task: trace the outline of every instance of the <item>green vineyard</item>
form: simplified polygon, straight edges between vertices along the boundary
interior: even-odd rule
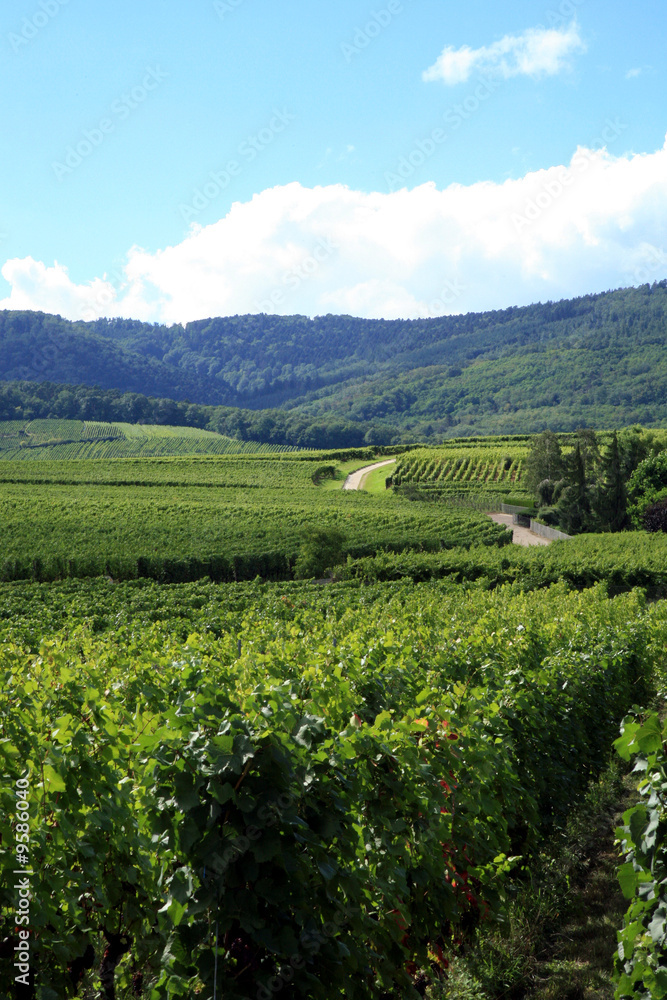
[[[446,974],[453,938],[505,911],[505,882],[567,813],[605,761],[623,713],[648,690],[653,648],[665,640],[665,626],[636,593],[610,600],[602,589],[569,595],[563,587],[521,596],[501,589],[494,594],[399,584],[370,588],[250,585],[161,587],[155,584],[98,582],[0,588],[3,630],[0,648],[2,799],[0,852],[4,869],[15,866],[34,872],[30,956],[44,1000],[93,995],[95,981],[114,982],[114,996],[252,998],[284,994],[311,1000],[350,1000],[413,995],[418,969],[436,981]],[[7,882],[1,885],[0,912],[6,923],[17,904]],[[0,972],[7,982],[12,959],[0,956]]]
[[[608,764],[614,741],[625,758],[642,752],[643,799],[624,819],[621,875],[629,906],[616,961],[619,1000],[660,1000],[667,933],[662,898],[643,889],[662,878],[664,735],[638,710],[664,692],[667,673],[667,534],[638,531],[585,535],[537,548],[521,548],[483,512],[486,498],[520,499],[529,441],[480,439],[398,451],[391,490],[378,470],[377,493],[341,489],[348,472],[394,455],[389,451],[197,454],[205,435],[188,429],[64,421],[0,424],[0,862],[22,881],[0,881],[0,997],[16,966],[28,970],[15,1000],[223,1000],[453,1000],[471,954],[492,934],[514,927],[517,902]],[[530,963],[492,983],[474,978],[464,1000],[529,996]],[[134,446],[191,447],[191,453],[85,458],[83,449]],[[59,455],[69,447],[79,449],[76,461]]]
[[[514,491],[520,488],[524,461],[528,452],[528,446],[488,447],[457,447],[425,448],[412,451],[400,458],[392,478],[394,486],[417,484],[449,489],[453,491],[489,490]]]
[[[320,530],[335,532],[340,546],[339,559],[414,548],[431,551],[475,544],[506,545],[510,534],[478,512],[439,507],[435,515],[429,507],[390,495],[372,496],[364,493],[322,490],[320,480],[333,474],[335,465],[311,460],[198,458],[24,463],[0,462],[0,520],[4,528],[0,551],[0,580],[36,579],[40,580],[107,575],[115,579],[148,577],[171,583],[207,577],[219,581],[255,578],[291,579],[307,534]]]
[[[438,552],[405,551],[401,553],[387,552],[350,561],[336,572],[339,577],[371,582],[411,579],[417,582],[432,580],[448,580],[455,584],[477,583],[489,588],[511,583],[522,589],[540,588],[562,581],[578,591],[602,582],[614,595],[640,586],[652,597],[663,598],[667,596],[667,538],[664,534],[654,535],[643,532],[628,532],[619,535],[601,534],[584,535],[565,541],[559,541],[546,548],[512,546],[499,549],[476,546],[463,550],[459,548]]]
[[[457,439],[436,447],[416,448],[400,456],[392,476],[392,485],[403,492],[417,489],[421,499],[444,499],[458,497],[508,498],[507,502],[531,506],[534,498],[525,489],[524,468],[531,444],[531,438],[518,436],[506,438],[473,438],[466,440]],[[577,434],[559,434],[558,439],[565,460],[571,455],[577,440]],[[660,446],[666,445],[667,433],[663,429],[646,434]],[[597,446],[604,451],[611,441],[611,433],[597,433]],[[640,436],[645,433],[638,429]]]
[[[45,419],[29,421],[7,421],[0,423],[0,459],[17,460],[42,460],[105,459],[135,456],[153,457],[175,455],[209,454],[214,455],[239,454],[277,454],[297,451],[292,447],[238,441],[213,432],[194,428],[157,425],[92,422],[68,420]]]

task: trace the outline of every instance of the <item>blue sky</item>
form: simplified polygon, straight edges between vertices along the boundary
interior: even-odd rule
[[[367,315],[427,315],[552,298],[631,283],[633,273],[665,277],[664,142],[667,129],[664,0],[586,0],[446,3],[433,0],[339,0],[335,4],[252,0],[150,0],[92,4],[77,0],[6,0],[0,12],[3,156],[0,160],[0,304],[78,316],[108,313],[171,321],[224,312],[357,312]],[[540,211],[549,217],[517,222],[551,170],[552,193],[579,146],[591,151],[590,170]],[[638,197],[614,216],[615,186],[627,194],[628,168],[636,172]],[[609,189],[611,217],[588,216],[591,192]],[[517,240],[493,236],[502,214]]]

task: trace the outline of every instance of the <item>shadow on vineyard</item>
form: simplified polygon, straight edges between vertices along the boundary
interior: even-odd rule
[[[513,904],[507,919],[496,928],[482,928],[454,955],[446,983],[432,988],[427,994],[428,1000],[498,1000],[510,996],[524,1000],[562,1000],[576,997],[586,1000],[611,1000],[614,995],[612,956],[616,949],[617,930],[622,925],[625,903],[617,879],[618,851],[614,846],[614,832],[623,812],[638,798],[631,776],[617,758],[612,761],[572,813],[562,831],[550,838],[527,870],[518,876],[512,888]]]

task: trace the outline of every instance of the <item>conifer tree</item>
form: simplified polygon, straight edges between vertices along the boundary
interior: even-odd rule
[[[613,532],[622,531],[628,524],[627,504],[627,495],[624,470],[624,457],[620,449],[617,433],[613,433],[611,443],[601,461],[602,475],[600,483],[596,492],[595,508],[602,530]]]
[[[561,478],[563,470],[563,459],[559,441],[557,435],[548,429],[534,438],[524,466],[524,480],[529,489],[537,492],[538,486],[544,482],[554,483]]]
[[[560,526],[567,534],[576,534],[589,529],[591,525],[591,511],[584,458],[578,442],[574,451],[568,459],[567,477],[569,484],[563,491],[557,505],[557,515]]]

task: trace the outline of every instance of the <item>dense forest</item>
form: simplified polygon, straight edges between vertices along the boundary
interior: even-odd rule
[[[582,425],[608,427],[639,422],[647,426],[667,423],[667,282],[501,311],[409,321],[364,320],[348,316],[286,317],[263,314],[212,319],[168,327],[120,319],[73,323],[44,313],[0,311],[0,380],[96,386],[134,397],[135,412],[127,415],[95,413],[97,419],[155,419],[155,413],[140,413],[147,397],[158,399],[186,422],[204,419],[182,403],[228,408],[216,411],[217,430],[243,435],[268,440],[292,444],[316,425],[324,436],[322,446],[358,444],[375,437],[379,443],[408,439],[437,439],[477,434],[572,430]],[[38,416],[82,416],[78,413],[42,413]],[[206,427],[215,414],[207,411]]]
[[[220,406],[209,406],[163,398],[148,397],[142,394],[82,385],[22,381],[0,383],[0,421],[30,421],[40,419],[55,419],[136,423],[198,428],[217,432],[239,440],[307,448],[344,448],[399,443],[403,435],[390,427],[376,423],[368,425],[343,419],[334,414],[313,418],[295,411],[276,410],[258,411]]]

